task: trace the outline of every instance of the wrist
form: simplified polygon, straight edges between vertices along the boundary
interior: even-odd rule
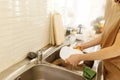
[[[86,48],[84,46],[80,45],[79,46],[80,50],[84,50]]]

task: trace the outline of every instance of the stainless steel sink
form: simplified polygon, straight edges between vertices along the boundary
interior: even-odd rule
[[[81,75],[81,74],[75,72],[70,70],[68,70],[62,67],[58,66],[52,64],[53,61],[59,58],[60,58],[59,53],[59,52],[61,48],[59,47],[56,49],[55,49],[48,51],[48,54],[47,52],[45,56],[44,54],[44,57],[42,61],[42,64],[37,64],[36,61],[37,63],[37,58],[36,58],[32,60],[29,60],[31,61],[25,59],[25,60],[18,63],[7,70],[1,73],[0,78],[0,80],[87,80],[82,76]],[[100,80],[102,79],[98,77],[101,77],[101,74],[98,74],[96,79],[94,80]],[[99,68],[98,72],[102,69],[100,68]]]
[[[104,80],[104,68],[103,63],[104,62],[100,61],[98,67],[96,76],[96,80]]]
[[[51,64],[53,64],[54,61],[60,58],[59,54],[60,52],[61,47],[58,48],[50,52],[49,53],[48,55],[44,57],[43,61],[46,63]],[[94,79],[95,80],[103,80],[104,74],[103,73],[104,71],[103,64],[104,63],[100,62],[99,61],[97,69],[97,73]],[[84,61],[84,64],[92,68],[94,64],[94,61]],[[58,66],[61,67],[63,66]]]
[[[45,63],[53,64],[53,62],[59,59],[60,59],[59,52],[60,54],[60,49],[62,48],[59,48],[54,51],[50,53],[48,53],[50,54],[46,56],[43,60]],[[88,66],[92,68],[94,63],[94,61],[84,61],[83,64],[86,64],[84,65]],[[60,65],[59,65],[57,66],[64,67]]]
[[[58,49],[51,52],[46,56],[45,57],[43,60],[45,63],[51,63],[60,58],[59,53],[61,48]]]
[[[61,48],[59,48],[49,53],[43,60],[44,62],[49,64],[53,64],[54,61],[60,58],[59,53]],[[95,80],[103,80],[103,68],[101,62],[97,64],[100,64],[98,66],[97,73],[95,77]],[[94,61],[86,61],[83,63],[92,68],[94,64]],[[59,66],[59,65],[57,66],[62,67],[64,66]]]
[[[14,80],[86,80],[84,78],[79,75],[71,73],[71,72],[64,70],[58,68],[53,66],[47,65],[46,64],[44,65],[45,64],[41,65],[35,66],[28,70],[23,73]]]

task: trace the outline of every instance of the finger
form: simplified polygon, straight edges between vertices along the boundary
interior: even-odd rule
[[[78,66],[74,63],[71,63],[72,66]]]
[[[65,63],[70,64],[70,63],[67,58],[65,61]]]

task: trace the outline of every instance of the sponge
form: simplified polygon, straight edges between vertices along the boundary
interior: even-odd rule
[[[83,76],[89,80],[92,80],[96,74],[96,72],[89,67],[85,66],[83,69]]]

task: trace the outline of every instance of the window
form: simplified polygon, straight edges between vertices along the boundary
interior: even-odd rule
[[[51,12],[56,12],[61,13],[61,14],[63,18],[63,25],[66,27],[75,27],[79,25],[80,24],[87,26],[90,26],[91,22],[96,19],[96,18],[100,16],[104,16],[104,10],[105,4],[105,0],[48,0],[48,11]]]

